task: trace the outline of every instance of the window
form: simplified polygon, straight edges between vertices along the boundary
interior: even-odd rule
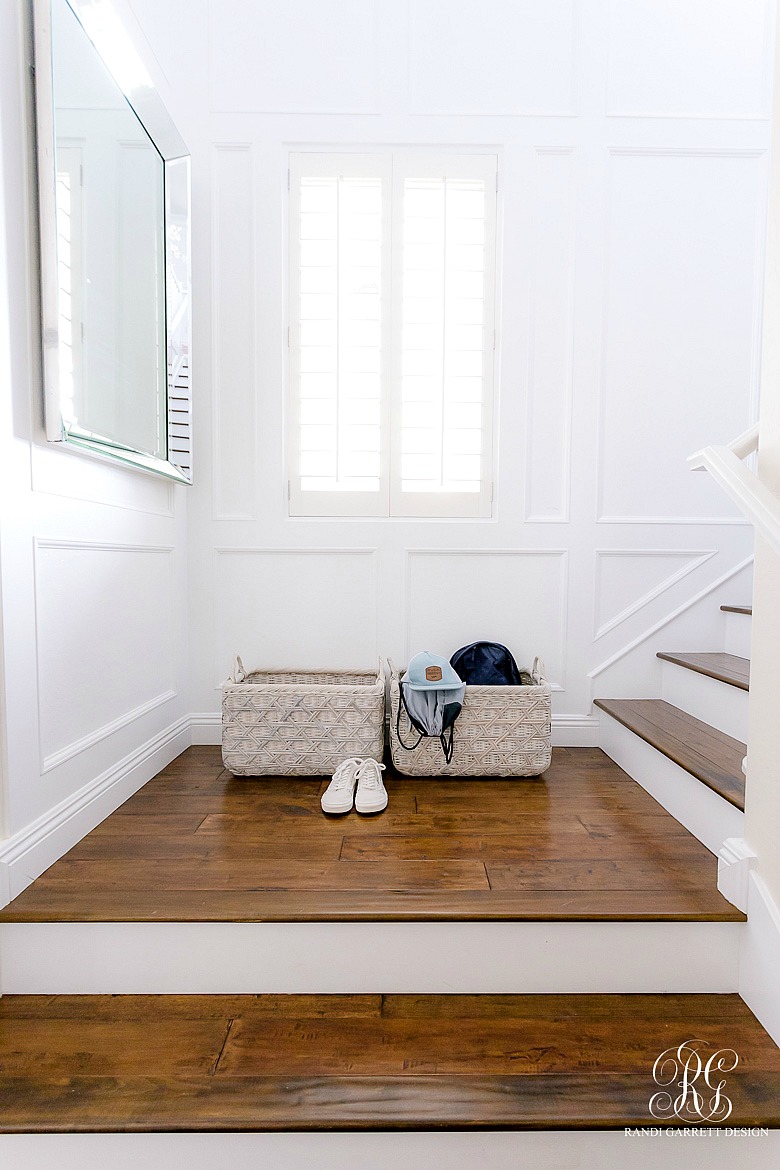
[[[290,178],[291,267],[290,290],[290,364],[292,387],[290,510],[292,515],[435,516],[479,517],[491,514],[491,418],[494,336],[496,156],[334,155],[310,153],[291,155]]]

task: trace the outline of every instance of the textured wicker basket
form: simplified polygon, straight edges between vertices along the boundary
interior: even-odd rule
[[[390,741],[393,764],[400,773],[412,776],[526,777],[539,775],[549,767],[551,760],[551,687],[542,675],[537,675],[538,686],[467,686],[462,710],[454,726],[454,754],[451,762],[447,765],[438,738],[425,738],[414,751],[405,750],[398,741],[397,724],[400,696],[399,670],[389,661],[391,714],[390,723]],[[414,743],[418,734],[411,725],[406,712],[402,711],[400,723],[402,737],[406,743]]]
[[[236,776],[301,776],[330,774],[347,757],[382,759],[384,742],[385,682],[377,671],[313,671],[277,670],[255,671],[245,675],[242,668],[223,687],[222,756],[226,768]]]

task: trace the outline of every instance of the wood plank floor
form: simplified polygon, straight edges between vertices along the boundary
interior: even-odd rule
[[[719,1049],[733,1049],[739,1060],[734,1070],[717,1074],[733,1107],[728,1126],[780,1126],[780,1052],[737,995],[651,995],[359,996],[270,995],[262,996],[10,996],[0,1000],[0,1132],[107,1132],[435,1128],[606,1129],[659,1124],[649,1111],[650,1097],[659,1090],[651,1072],[660,1053],[696,1038],[706,1058]]]
[[[663,700],[657,699],[595,699],[595,705],[668,757],[738,809],[744,812],[745,778],[741,765],[747,750],[746,745]]]
[[[324,817],[318,799],[328,779],[235,779],[222,768],[218,747],[190,748],[0,912],[0,921],[252,921],[492,919],[533,920],[744,920],[716,890],[716,858],[598,749],[555,749],[549,772],[536,780],[422,780],[388,774],[389,808],[377,816]]]

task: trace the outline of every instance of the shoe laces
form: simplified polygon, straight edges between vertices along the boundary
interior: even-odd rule
[[[381,771],[385,770],[385,765],[379,763],[372,758],[368,758],[362,762],[358,770],[357,775],[358,780],[362,787],[374,790],[382,786]]]
[[[331,787],[335,790],[340,790],[352,786],[358,773],[364,762],[361,758],[349,758],[338,765],[334,772]]]

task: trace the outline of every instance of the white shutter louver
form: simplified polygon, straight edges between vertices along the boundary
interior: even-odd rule
[[[293,515],[489,515],[495,207],[495,156],[422,159],[414,156],[312,155],[291,155],[291,227],[290,358],[293,387],[290,508]]]
[[[401,491],[479,492],[481,481],[482,405],[482,372],[484,337],[484,258],[485,198],[484,183],[440,179],[404,180],[404,213],[403,274]]]

